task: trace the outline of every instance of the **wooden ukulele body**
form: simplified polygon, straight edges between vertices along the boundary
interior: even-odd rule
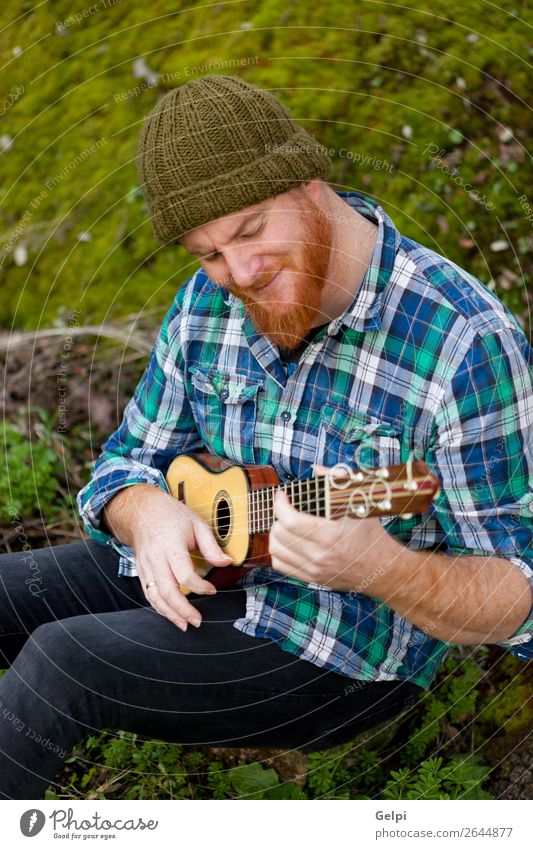
[[[173,460],[169,467],[166,478],[172,495],[189,507],[209,524],[220,547],[232,558],[233,566],[216,569],[216,578],[213,582],[217,586],[229,585],[246,572],[248,568],[234,569],[247,562],[247,567],[271,564],[268,552],[268,533],[250,533],[249,522],[249,502],[252,491],[266,487],[279,485],[279,478],[271,466],[251,466],[239,467],[227,460],[208,453],[201,453],[193,455],[180,455]],[[214,567],[207,563],[198,552],[190,552],[196,569],[203,577]]]

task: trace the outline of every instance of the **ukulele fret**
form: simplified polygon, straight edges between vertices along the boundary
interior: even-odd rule
[[[257,492],[253,490],[252,495],[252,529],[253,527],[252,533],[256,534],[257,532],[258,521],[257,520]]]
[[[311,513],[313,512],[311,498],[311,479],[308,478],[305,482],[306,490],[307,490],[306,495],[306,512]]]
[[[268,488],[262,489],[262,503],[261,526],[261,532],[266,533],[268,530],[268,520],[270,508],[269,497],[269,492]]]
[[[249,533],[251,534],[255,533],[254,520],[254,491],[252,490],[249,494],[249,500],[248,521],[248,525]]]

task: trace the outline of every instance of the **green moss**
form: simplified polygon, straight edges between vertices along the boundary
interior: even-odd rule
[[[492,6],[490,17],[483,2],[414,3],[397,8],[388,3],[352,4],[333,0],[326,5],[268,0],[262,3],[196,4],[160,0],[147,6],[122,3],[101,9],[58,34],[56,24],[76,12],[67,1],[35,7],[12,0],[4,5],[4,16],[15,23],[0,34],[0,48],[12,60],[0,83],[0,103],[23,84],[25,93],[3,114],[1,131],[14,137],[14,145],[1,155],[4,179],[0,193],[0,230],[5,245],[20,221],[24,226],[17,243],[28,246],[29,260],[22,268],[15,265],[12,248],[4,259],[3,326],[27,327],[49,325],[75,300],[84,323],[155,306],[163,311],[192,269],[184,251],[161,251],[153,238],[142,201],[130,194],[137,184],[134,161],[140,125],[162,91],[209,71],[240,74],[249,81],[272,89],[322,144],[336,149],[331,180],[343,189],[360,189],[380,201],[404,233],[433,247],[484,280],[497,280],[496,290],[520,317],[525,311],[521,279],[528,281],[532,231],[518,199],[528,182],[525,156],[527,100],[525,2]],[[427,150],[430,145],[455,156],[463,182],[474,185],[495,207],[488,210],[437,168]],[[160,85],[125,98],[125,93],[144,82],[133,77],[132,61],[139,55],[162,77]],[[506,238],[511,246],[500,254],[490,250],[490,243]],[[511,128],[515,138],[503,143],[498,136],[503,126]],[[500,290],[499,282],[509,269],[517,278]],[[246,60],[242,66],[213,67],[213,63]],[[342,147],[360,155],[358,162],[340,153]],[[80,232],[90,232],[92,241],[78,242]],[[370,160],[388,163],[391,167],[376,167]],[[13,57],[17,44],[24,52]]]
[[[531,671],[525,667],[522,661],[511,655],[507,655],[498,662],[498,687],[490,692],[478,702],[478,709],[476,735],[481,745],[494,734],[520,734],[527,735],[533,724],[533,701],[531,697],[531,688],[532,678]]]

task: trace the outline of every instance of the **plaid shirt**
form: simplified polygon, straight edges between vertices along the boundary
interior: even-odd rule
[[[165,472],[176,454],[206,449],[240,464],[270,464],[283,482],[312,476],[312,463],[387,465],[423,458],[440,482],[440,492],[426,515],[382,518],[387,530],[412,550],[439,546],[445,555],[502,556],[518,566],[533,585],[533,494],[531,490],[533,397],[529,368],[531,350],[515,319],[479,281],[443,257],[400,234],[381,207],[358,192],[338,194],[357,211],[378,225],[378,237],[368,270],[349,308],[319,332],[297,362],[283,362],[275,345],[257,333],[240,300],[213,283],[201,268],[180,290],[164,320],[147,367],[117,429],[104,444],[90,481],[78,496],[80,512],[89,536],[120,551],[120,575],[136,575],[133,551],[98,528],[103,505],[121,488],[144,481],[166,489]],[[246,634],[275,640],[285,651],[348,677],[368,681],[406,679],[428,688],[450,645],[429,636],[378,599],[362,591],[339,592],[283,576],[267,568],[257,568],[242,580],[247,596],[246,614],[233,625]],[[528,618],[504,646],[513,646],[533,636],[533,608]]]

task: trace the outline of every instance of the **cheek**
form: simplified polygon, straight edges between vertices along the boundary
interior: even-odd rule
[[[224,287],[229,283],[231,283],[231,277],[224,262],[212,264],[210,263],[200,263],[201,266],[212,281],[219,286]]]

